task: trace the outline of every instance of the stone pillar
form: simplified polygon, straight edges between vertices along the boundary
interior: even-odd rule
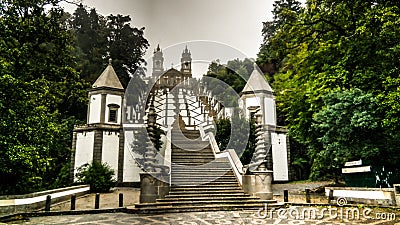
[[[246,174],[242,175],[242,186],[243,190],[246,194],[253,195],[256,193],[255,184],[255,175],[251,174]]]
[[[270,200],[273,198],[272,185],[272,170],[267,169],[267,162],[266,158],[269,150],[271,147],[268,135],[269,135],[269,131],[264,129],[263,122],[262,114],[258,111],[255,116],[257,124],[256,137],[257,142],[256,147],[254,154],[254,163],[256,166],[255,170],[250,171],[249,175],[244,175],[243,177],[245,181],[243,182],[246,190],[250,194],[257,196],[263,200]]]
[[[155,203],[158,196],[156,185],[157,181],[158,180],[149,173],[140,173],[140,203]]]
[[[169,183],[164,181],[169,181],[169,174],[163,170],[163,166],[157,164],[156,155],[156,150],[153,145],[154,139],[154,128],[156,124],[156,120],[157,114],[155,113],[154,102],[154,96],[149,107],[148,122],[148,132],[150,139],[147,143],[147,147],[145,157],[144,168],[145,172],[140,173],[140,186],[141,190],[140,195],[140,203],[155,203],[157,199],[164,198],[169,192],[170,188]]]
[[[155,167],[156,159],[155,161],[156,155],[156,150],[153,143],[155,142],[154,128],[156,124],[156,122],[157,114],[155,113],[154,102],[154,96],[153,96],[149,109],[147,125],[147,129],[150,140],[147,143],[147,150],[145,156],[144,168],[146,172],[155,172]]]
[[[255,171],[253,172],[254,176],[255,188],[255,195],[259,197],[263,200],[270,200],[273,198],[272,185],[271,186],[272,178],[272,171],[270,170],[266,170],[264,171]]]
[[[157,199],[163,199],[169,193],[170,189],[170,187],[168,183],[158,179],[156,178],[162,176],[161,174],[151,173],[143,172],[145,173],[140,173],[140,203],[155,203]]]

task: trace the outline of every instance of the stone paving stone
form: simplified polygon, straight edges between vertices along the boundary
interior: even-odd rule
[[[32,224],[39,225],[43,224],[48,225],[89,225],[93,224],[100,225],[119,225],[126,224],[133,225],[138,224],[161,225],[246,225],[255,225],[272,224],[289,225],[302,224],[309,225],[313,224],[322,225],[339,225],[358,224],[391,225],[400,225],[400,221],[381,221],[361,219],[359,220],[340,220],[327,217],[319,220],[313,219],[298,220],[292,219],[279,219],[275,214],[273,218],[259,218],[256,211],[218,211],[216,212],[203,212],[181,213],[176,213],[157,215],[142,215],[136,214],[114,213],[83,215],[55,216],[31,218],[30,221],[20,222],[16,224],[23,224],[30,225]]]

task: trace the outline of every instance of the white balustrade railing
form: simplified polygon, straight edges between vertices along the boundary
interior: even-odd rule
[[[228,149],[221,152],[216,141],[214,134],[211,132],[206,133],[204,127],[200,125],[199,128],[202,139],[203,140],[209,140],[211,148],[214,154],[215,158],[224,158],[226,157],[229,161],[230,164],[236,177],[240,184],[241,186],[242,184],[242,176],[243,166],[239,158],[234,149]]]

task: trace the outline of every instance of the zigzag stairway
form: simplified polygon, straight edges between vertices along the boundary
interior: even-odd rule
[[[171,186],[169,194],[163,199],[159,199],[154,203],[143,203],[135,205],[134,212],[139,213],[181,212],[188,211],[209,211],[222,210],[245,209],[257,209],[264,207],[264,203],[277,203],[273,200],[261,200],[257,197],[246,194],[241,187],[227,158],[222,158],[216,159],[208,141],[201,141],[199,130],[186,130],[185,128],[173,127],[171,136],[172,140]]]

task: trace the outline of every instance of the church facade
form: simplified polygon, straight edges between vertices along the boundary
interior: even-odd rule
[[[192,76],[192,60],[191,53],[187,47],[182,51],[181,66],[180,70],[172,68],[164,71],[164,58],[162,50],[158,47],[154,50],[152,75],[148,79],[147,83],[152,84],[149,92],[152,99],[139,98],[139,103],[127,104],[126,94],[112,66],[111,62],[88,91],[88,102],[87,123],[83,125],[75,126],[73,133],[71,177],[75,177],[79,167],[87,163],[94,161],[107,163],[115,172],[115,176],[119,185],[136,186],[140,181],[140,175],[142,168],[137,159],[138,155],[132,151],[132,144],[138,129],[147,128],[146,124],[149,102],[153,102],[157,117],[156,121],[165,132],[161,137],[164,144],[160,152],[161,156],[166,157],[168,138],[168,131],[179,114],[190,129],[196,129],[200,126],[212,126],[213,120],[223,117],[228,117],[232,114],[233,110],[221,107],[217,100],[211,97],[198,97],[200,87]],[[239,106],[246,118],[251,118],[255,113],[262,114],[262,125],[265,132],[267,143],[270,149],[267,154],[268,168],[273,170],[274,181],[290,181],[290,152],[287,135],[285,130],[277,126],[276,119],[275,99],[272,89],[263,77],[256,66],[240,96]],[[192,87],[198,85],[190,91],[180,87],[180,83]]]

